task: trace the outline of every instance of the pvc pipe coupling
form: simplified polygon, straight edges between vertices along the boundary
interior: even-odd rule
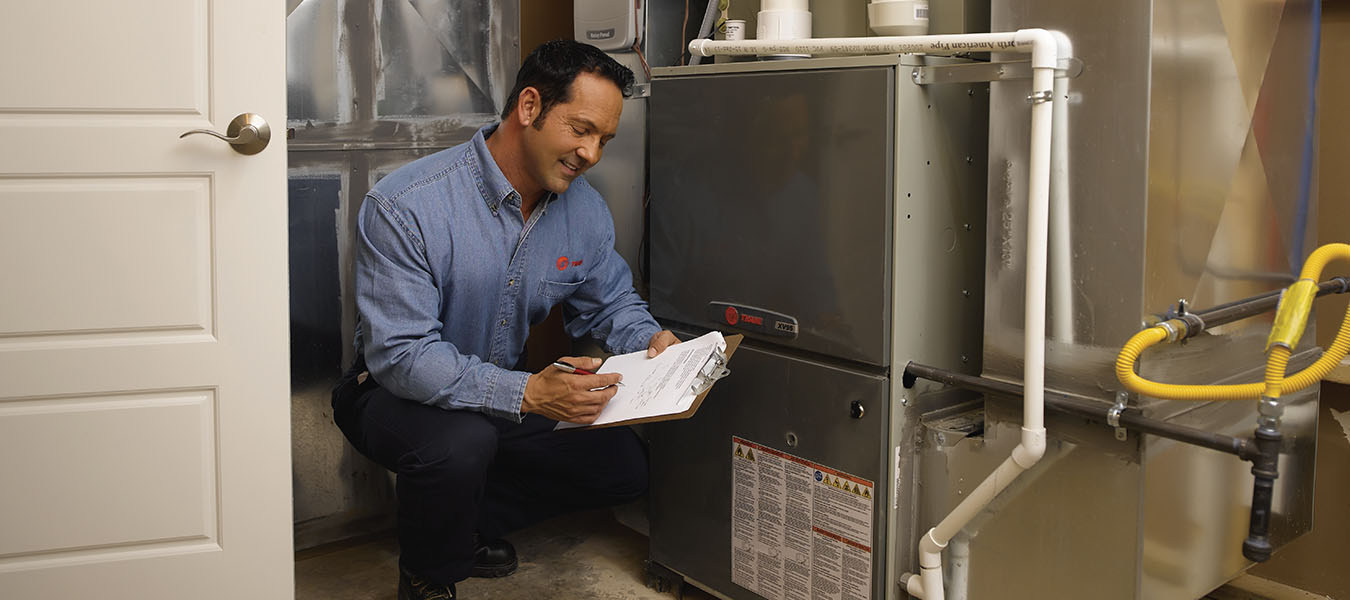
[[[779,40],[806,39],[812,37],[812,20],[808,0],[761,0],[761,9],[757,15],[756,40]]]

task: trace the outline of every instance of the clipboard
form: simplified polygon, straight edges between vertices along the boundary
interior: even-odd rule
[[[696,376],[694,382],[690,387],[690,393],[695,394],[695,398],[688,408],[680,412],[622,420],[598,425],[586,425],[566,428],[560,431],[569,431],[595,429],[676,420],[688,419],[694,415],[717,381],[731,374],[729,366],[730,359],[744,338],[743,333],[723,337],[726,347],[722,350],[714,350]]]

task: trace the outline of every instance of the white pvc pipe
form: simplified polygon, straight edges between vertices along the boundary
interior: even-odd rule
[[[694,40],[689,51],[707,56],[719,54],[880,54],[984,52],[1007,51],[1030,52],[1033,71],[1028,188],[1028,220],[1024,331],[1024,410],[1021,440],[1010,456],[946,517],[922,537],[919,546],[920,575],[902,575],[909,595],[926,600],[944,600],[941,553],[951,539],[1019,475],[1034,465],[1044,455],[1046,444],[1044,424],[1044,360],[1046,325],[1045,321],[1051,134],[1053,120],[1054,74],[1059,56],[1059,42],[1068,40],[1041,29],[1026,29],[1015,32],[947,35],[729,41]]]
[[[1059,77],[1055,79],[1051,155],[1050,216],[1051,243],[1049,284],[1053,314],[1050,332],[1051,338],[1061,343],[1072,344],[1075,338],[1074,327],[1075,307],[1072,276],[1072,241],[1070,208],[1069,204],[1068,115],[1067,105],[1068,81],[1067,77]],[[1071,46],[1066,36],[1059,32],[1051,32],[1056,36],[1061,57],[1072,56]]]
[[[915,36],[892,36],[841,38],[824,38],[785,40],[694,40],[689,44],[690,53],[704,56],[727,55],[810,54],[911,54],[915,53],[946,54],[966,52],[1023,51],[1030,48],[1030,43],[1020,47],[1017,36],[1024,31],[1045,31],[1041,30],[1023,30],[1018,32]]]
[[[951,581],[950,592],[951,600],[968,600],[970,546],[971,540],[968,535],[958,535],[949,544],[948,549]]]

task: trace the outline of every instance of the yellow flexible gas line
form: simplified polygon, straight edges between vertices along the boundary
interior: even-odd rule
[[[1318,360],[1303,370],[1285,379],[1284,374],[1291,351],[1303,332],[1321,273],[1327,263],[1335,259],[1350,260],[1350,245],[1338,243],[1321,246],[1306,261],[1298,282],[1286,289],[1279,306],[1268,344],[1267,366],[1264,383],[1225,385],[1185,385],[1158,383],[1135,374],[1135,362],[1144,350],[1163,341],[1173,341],[1179,337],[1174,332],[1186,330],[1186,324],[1180,320],[1173,320],[1138,332],[1122,348],[1116,360],[1116,375],[1128,391],[1163,399],[1201,401],[1254,399],[1265,395],[1276,399],[1283,393],[1296,392],[1318,382],[1340,363],[1350,349],[1350,309],[1346,314],[1332,344]]]

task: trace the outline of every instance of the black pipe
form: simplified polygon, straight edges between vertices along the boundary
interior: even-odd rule
[[[1269,559],[1273,551],[1273,547],[1268,537],[1275,481],[1278,477],[1278,459],[1282,436],[1279,430],[1274,426],[1263,424],[1256,430],[1255,437],[1259,453],[1253,461],[1252,473],[1255,477],[1253,488],[1249,530],[1249,534],[1243,545],[1243,556],[1255,562],[1263,562]]]
[[[1243,542],[1243,556],[1255,562],[1263,562],[1269,559],[1273,551],[1269,536],[1274,488],[1278,475],[1278,459],[1282,436],[1278,428],[1278,415],[1266,416],[1264,412],[1253,438],[1246,440],[1248,456],[1242,456],[1253,462],[1252,472],[1254,476],[1248,538]],[[1208,327],[1214,327],[1246,318],[1275,309],[1283,295],[1281,289],[1250,298],[1217,306],[1203,311],[1171,316],[1184,320],[1187,326],[1183,337],[1193,337]],[[1316,296],[1350,292],[1350,278],[1338,277],[1319,283]],[[1263,399],[1262,410],[1268,410]]]
[[[1207,328],[1215,327],[1274,310],[1280,299],[1283,290],[1276,290],[1251,297],[1223,304],[1200,311],[1192,311],[1182,314],[1173,312],[1160,316],[1165,320],[1174,318],[1185,319],[1188,325],[1185,337],[1193,337]],[[1350,277],[1336,277],[1320,283],[1316,295],[1318,297],[1335,293],[1350,293]]]
[[[1145,417],[1136,409],[1126,408],[1118,418],[1120,427],[1230,454],[1249,460],[1257,455],[1256,449],[1250,440],[1202,430]],[[912,387],[917,377],[987,394],[1019,397],[1023,396],[1023,386],[982,377],[967,375],[916,363],[910,361],[905,368],[903,382],[906,388]],[[1051,410],[1084,418],[1104,424],[1108,423],[1110,406],[1054,392],[1047,391],[1044,395],[1046,408]]]

